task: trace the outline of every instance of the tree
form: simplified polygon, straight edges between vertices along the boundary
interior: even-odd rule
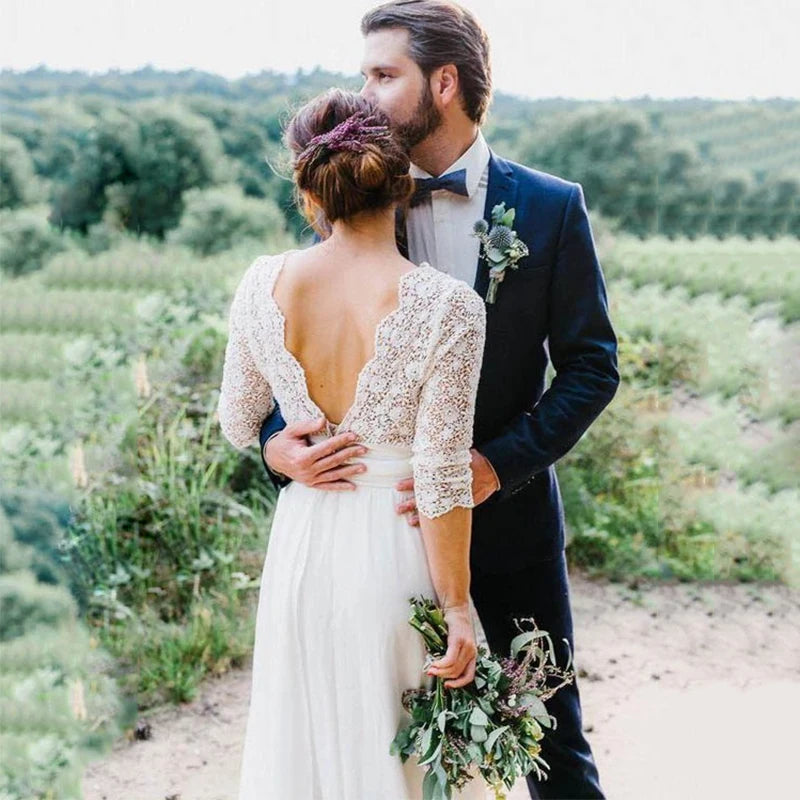
[[[23,142],[16,137],[5,134],[0,134],[0,208],[7,208],[11,209],[26,205],[36,200],[38,193],[38,183],[34,170],[33,162]]]
[[[85,146],[67,181],[54,196],[51,220],[85,233],[89,226],[105,217],[114,224],[132,231],[163,237],[166,231],[177,225],[183,211],[182,194],[188,189],[207,186],[230,177],[235,173],[223,154],[219,137],[209,121],[188,112],[179,105],[153,101],[142,101],[125,112],[113,111],[85,134]]]
[[[645,113],[622,108],[592,107],[561,116],[550,124],[541,126],[522,150],[525,163],[567,179],[580,182],[587,197],[602,214],[618,220],[625,229],[644,235],[652,230],[655,213],[655,196],[658,189],[658,149]]]
[[[237,184],[229,184],[205,189],[190,189],[184,195],[184,212],[179,226],[168,234],[168,241],[187,245],[199,254],[204,256],[227,250],[241,240],[249,237],[264,240],[275,237],[285,230],[285,220],[276,203],[270,198],[247,198]]]
[[[40,269],[48,258],[68,246],[56,230],[47,221],[47,205],[25,207],[0,211],[0,271],[7,275],[18,276]]]

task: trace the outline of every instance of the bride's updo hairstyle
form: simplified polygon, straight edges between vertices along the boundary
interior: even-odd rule
[[[408,173],[410,165],[409,156],[389,128],[389,121],[381,111],[358,93],[337,89],[330,89],[307,103],[296,112],[286,129],[285,140],[293,155],[292,163],[297,201],[311,225],[324,239],[329,233],[331,224],[338,220],[348,220],[361,212],[384,209],[395,203],[405,203],[414,191],[414,182]]]

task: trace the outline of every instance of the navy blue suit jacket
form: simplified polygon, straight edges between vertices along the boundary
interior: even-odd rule
[[[516,210],[514,229],[531,251],[516,270],[507,269],[494,304],[487,304],[486,342],[476,403],[473,446],[491,461],[502,487],[473,511],[471,570],[492,575],[520,569],[536,561],[556,556],[565,544],[563,505],[553,464],[571,449],[611,400],[618,388],[617,340],[609,318],[605,280],[596,253],[581,185],[498,157],[490,153],[488,189],[484,218],[491,225],[491,209],[500,202]],[[261,452],[268,437],[285,426],[279,407],[261,425]],[[489,268],[481,258],[478,263],[474,289],[484,297],[489,283]],[[548,356],[557,372],[546,392],[544,382]],[[405,255],[404,226],[398,226],[398,246]],[[276,488],[287,484],[264,464]]]

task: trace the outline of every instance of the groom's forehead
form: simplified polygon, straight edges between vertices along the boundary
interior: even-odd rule
[[[365,73],[371,70],[400,67],[409,60],[408,49],[408,32],[400,27],[375,31],[368,34],[364,41],[364,53],[362,63],[362,72]]]

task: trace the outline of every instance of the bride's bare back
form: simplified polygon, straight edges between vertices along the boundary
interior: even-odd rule
[[[322,244],[289,255],[273,288],[273,297],[286,319],[285,346],[304,367],[310,397],[331,423],[338,426],[354,403],[358,378],[375,353],[375,332],[382,320],[397,310],[399,286],[403,274],[417,267],[398,253],[387,255],[385,249],[353,255],[345,253],[330,254]]]

